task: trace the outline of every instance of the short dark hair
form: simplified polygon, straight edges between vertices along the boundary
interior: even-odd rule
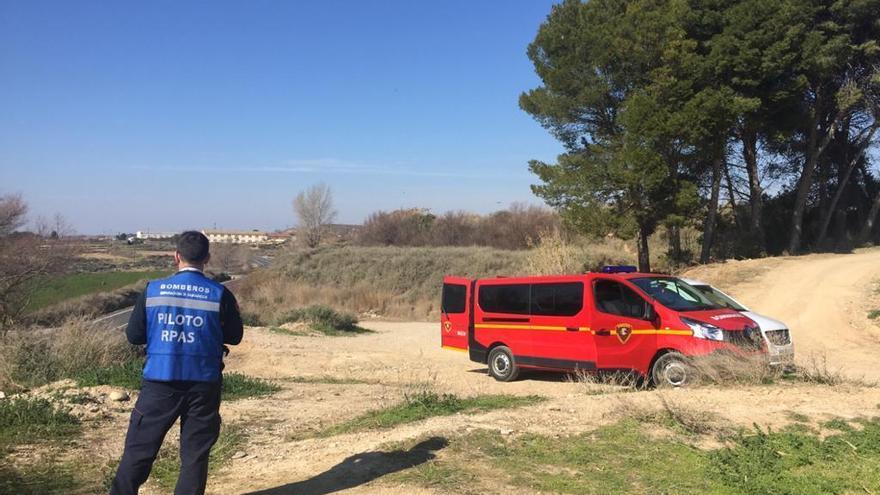
[[[209,252],[209,240],[203,233],[196,231],[186,231],[181,233],[177,241],[176,248],[181,258],[186,261],[192,263],[202,263],[208,258]]]

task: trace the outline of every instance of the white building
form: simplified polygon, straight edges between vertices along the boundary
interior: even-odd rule
[[[178,233],[163,232],[137,231],[135,237],[138,239],[169,239],[175,236]]]
[[[208,238],[210,242],[222,243],[245,244],[251,244],[264,243],[268,241],[268,235],[263,232],[254,230],[254,231],[217,230],[216,230],[203,230],[202,233]]]

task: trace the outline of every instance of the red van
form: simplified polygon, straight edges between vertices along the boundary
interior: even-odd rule
[[[740,355],[766,352],[758,325],[740,313],[711,301],[698,290],[674,276],[636,272],[634,267],[618,266],[580,275],[477,279],[444,277],[441,307],[441,345],[445,348],[468,351],[471,361],[487,364],[491,375],[499,381],[515,381],[520,369],[607,371],[634,371],[658,385],[683,386],[693,379],[693,368],[688,365],[688,358],[724,351]]]

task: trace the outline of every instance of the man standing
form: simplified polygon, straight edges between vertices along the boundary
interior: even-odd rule
[[[174,494],[178,495],[203,494],[206,487],[209,453],[219,434],[221,420],[219,413],[221,392],[224,344],[236,345],[242,340],[243,328],[236,300],[229,290],[205,276],[203,270],[210,257],[208,240],[201,232],[187,231],[180,234],[175,255],[178,272],[169,278],[150,282],[133,309],[126,332],[129,342],[137,345],[146,344],[146,355],[141,392],[132,412],[122,458],[110,491],[112,495],[135,494],[147,478],[167,432],[180,417],[180,472]]]

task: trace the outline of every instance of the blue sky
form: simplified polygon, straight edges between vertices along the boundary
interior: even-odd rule
[[[517,105],[518,94],[540,84],[524,51],[554,2],[546,1],[219,1],[0,1],[0,193],[21,192],[37,216],[60,212],[82,233],[217,227],[275,229],[295,224],[290,202],[297,192],[319,181],[332,186],[341,223],[359,223],[373,210],[419,206],[442,212],[453,208],[489,213],[515,201],[540,202],[528,189],[536,180],[527,170],[528,159],[553,160],[562,147]]]

